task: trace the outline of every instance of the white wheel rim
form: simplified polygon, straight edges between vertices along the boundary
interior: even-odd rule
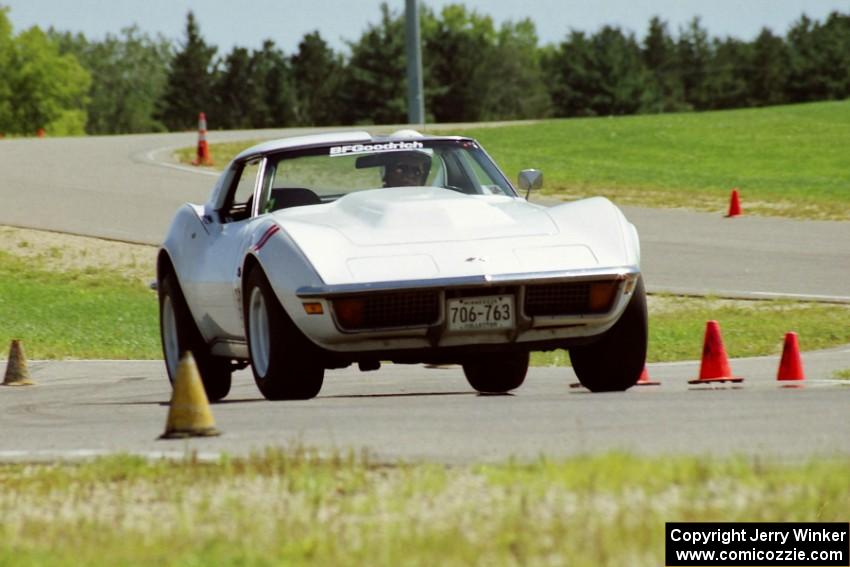
[[[269,367],[270,349],[269,323],[265,300],[261,288],[255,287],[252,291],[249,303],[248,315],[249,319],[249,336],[252,366],[259,377],[265,377]]]
[[[171,378],[176,376],[180,356],[177,325],[174,309],[170,296],[166,295],[163,301],[162,315],[163,335],[163,342],[165,354],[165,362]]]

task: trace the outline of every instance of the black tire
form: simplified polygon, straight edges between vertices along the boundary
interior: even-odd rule
[[[275,400],[310,399],[318,394],[323,384],[324,370],[314,346],[295,326],[281,305],[262,270],[258,267],[251,270],[246,279],[244,298],[244,319],[252,369],[257,387],[266,399]]]
[[[479,359],[471,360],[462,364],[464,373],[470,385],[480,393],[504,393],[517,388],[523,383],[527,373],[529,362],[529,352],[503,353],[484,355]]]
[[[638,380],[645,364],[648,338],[648,322],[645,291],[642,277],[636,285],[630,301],[617,323],[596,341],[588,345],[571,348],[569,352],[573,368],[581,384],[593,392],[623,391],[634,385]]]
[[[168,272],[158,286],[159,294],[160,333],[164,359],[169,379],[172,385],[176,377],[176,372],[179,361],[187,351],[191,352],[195,360],[208,400],[212,402],[223,399],[230,391],[232,379],[232,370],[229,360],[212,355],[208,346],[197,327],[174,275]]]

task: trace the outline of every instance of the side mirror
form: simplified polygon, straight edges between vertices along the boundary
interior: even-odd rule
[[[526,199],[527,199],[532,189],[540,189],[543,184],[543,175],[541,171],[534,169],[525,169],[520,172],[518,178],[519,185],[521,189],[526,191]]]

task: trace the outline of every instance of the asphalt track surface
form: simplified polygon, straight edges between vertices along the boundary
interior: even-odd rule
[[[799,388],[785,388],[775,380],[775,357],[731,360],[732,371],[745,379],[740,384],[711,387],[687,384],[698,375],[698,362],[651,364],[648,373],[661,385],[635,387],[624,393],[593,394],[568,385],[576,380],[568,368],[532,368],[524,384],[513,395],[479,396],[468,386],[459,367],[434,368],[386,365],[377,372],[362,373],[354,369],[329,371],[319,397],[305,401],[270,402],[261,397],[247,370],[236,373],[230,396],[210,407],[222,436],[187,440],[157,440],[165,428],[170,391],[161,361],[132,362],[90,361],[33,362],[30,371],[36,386],[0,388],[0,460],[29,460],[85,457],[119,451],[152,456],[182,456],[192,451],[211,459],[222,453],[243,456],[270,446],[312,446],[327,452],[366,451],[380,462],[431,460],[448,464],[503,460],[511,456],[519,459],[558,458],[610,450],[650,455],[756,455],[787,460],[850,454],[850,385],[846,381],[812,378],[846,366],[850,358],[850,347],[806,354],[807,381]]]
[[[375,373],[361,373],[352,369],[328,372],[323,390],[316,399],[302,402],[268,402],[259,395],[248,372],[236,373],[232,393],[213,409],[222,437],[175,442],[154,440],[164,428],[170,391],[161,362],[62,361],[30,363],[36,387],[0,389],[0,459],[22,460],[82,457],[111,452],[181,455],[190,450],[213,456],[220,453],[243,454],[270,445],[309,444],[325,449],[366,449],[379,458],[454,462],[564,456],[613,449],[642,453],[753,454],[795,459],[818,455],[850,454],[849,382],[832,380],[834,370],[850,368],[850,347],[803,355],[808,380],[803,388],[782,388],[775,380],[778,357],[732,360],[732,370],[746,379],[739,387],[708,388],[686,384],[698,374],[698,362],[650,365],[650,375],[663,383],[613,394],[593,394],[567,385],[575,379],[570,369],[534,368],[514,396],[479,396],[472,392],[458,367],[430,369],[419,366],[387,366]],[[184,202],[205,202],[215,175],[170,162],[170,149],[195,145],[196,133],[172,134],[0,141],[0,225],[20,226],[150,244],[160,243],[175,209]],[[850,303],[850,223],[742,217],[723,219],[721,203],[717,214],[624,208],[641,235],[644,274],[650,291],[758,297],[789,296]],[[210,141],[257,139],[297,134],[297,130],[210,133]]]

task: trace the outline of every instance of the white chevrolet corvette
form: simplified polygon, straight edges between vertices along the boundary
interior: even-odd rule
[[[637,232],[615,205],[603,198],[590,198],[547,208],[526,202],[476,141],[468,138],[423,136],[407,129],[388,137],[374,137],[365,132],[345,132],[284,139],[261,144],[239,153],[220,177],[207,204],[185,204],[177,212],[159,254],[157,266],[161,335],[166,366],[172,381],[182,353],[193,352],[209,398],[216,401],[229,393],[232,371],[250,364],[259,390],[268,399],[302,399],[317,396],[326,370],[357,363],[361,370],[377,370],[382,362],[460,364],[471,386],[481,392],[506,392],[523,384],[531,351],[567,348],[579,381],[592,391],[624,390],[635,384],[644,366],[647,344],[647,315]],[[541,185],[542,175],[533,169],[519,173],[519,187],[526,192]]]

